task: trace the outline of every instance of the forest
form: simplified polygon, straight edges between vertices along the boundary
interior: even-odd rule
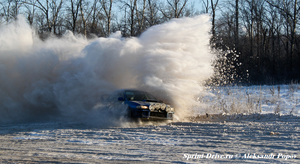
[[[103,37],[107,37],[112,33],[118,31],[122,32],[123,37],[139,36],[144,31],[152,26],[166,22],[173,18],[192,17],[201,14],[209,14],[211,17],[211,38],[210,43],[213,51],[217,52],[218,59],[213,63],[215,70],[215,75],[210,81],[220,85],[237,84],[250,85],[298,83],[300,79],[300,55],[299,51],[300,43],[299,29],[300,3],[298,0],[0,0],[0,26],[16,20],[18,15],[23,15],[42,40],[46,39],[50,36],[55,36],[60,37],[67,31],[71,31],[76,35],[80,35],[88,38]]]

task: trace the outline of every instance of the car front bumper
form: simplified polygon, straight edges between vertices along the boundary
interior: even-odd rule
[[[142,118],[144,120],[172,120],[173,118],[174,112],[168,112],[170,113],[164,112],[151,112],[148,110],[139,110],[137,111],[132,111],[131,117],[132,116],[134,118]]]

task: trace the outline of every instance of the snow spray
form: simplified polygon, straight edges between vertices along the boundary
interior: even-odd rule
[[[107,38],[100,38],[89,40],[79,36],[75,36],[67,31],[62,38],[51,37],[45,41],[40,41],[31,28],[21,15],[15,22],[0,26],[0,122],[59,120],[76,121],[92,120],[100,124],[116,122],[113,118],[124,114],[122,111],[124,106],[115,107],[104,105],[102,97],[117,89],[126,88],[133,88],[149,92],[158,98],[174,106],[177,119],[182,119],[191,114],[191,109],[200,104],[194,97],[204,90],[200,83],[212,76],[213,70],[211,64],[214,56],[209,49],[210,29],[209,15],[201,15],[191,18],[173,19],[163,24],[151,27],[139,37],[122,38],[120,32],[115,32]]]

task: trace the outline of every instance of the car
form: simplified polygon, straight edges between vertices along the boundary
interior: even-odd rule
[[[174,113],[174,109],[171,105],[164,103],[164,102],[157,99],[153,96],[150,94],[146,92],[132,89],[121,89],[123,90],[118,90],[114,92],[113,97],[117,97],[117,101],[122,103],[126,105],[127,107],[127,113],[129,117],[134,118],[140,118],[143,120],[172,120],[173,118]]]

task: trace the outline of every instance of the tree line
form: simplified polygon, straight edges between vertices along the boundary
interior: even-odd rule
[[[18,13],[26,16],[28,23],[37,29],[41,38],[45,38],[52,34],[59,36],[63,35],[66,30],[70,30],[75,34],[81,34],[89,38],[94,36],[103,37],[109,36],[111,32],[121,31],[124,37],[137,36],[151,26],[165,22],[173,18],[187,17],[196,15],[187,5],[188,0],[168,0],[167,2],[155,0],[63,0],[1,0],[0,5],[0,23],[9,22],[17,18]]]
[[[15,0],[0,0],[0,24],[4,24],[16,19],[19,14],[24,15],[31,26],[36,29],[41,39],[45,39],[51,35],[62,36],[66,30],[70,30],[75,34],[80,34],[88,38],[93,37],[107,37],[113,32],[118,31],[122,32],[123,37],[138,36],[144,31],[151,26],[163,23],[173,18],[190,17],[204,13],[210,14],[212,26],[211,32],[212,36],[210,44],[213,48],[219,51],[218,60],[214,63],[216,75],[213,80],[221,84],[235,83],[262,84],[289,83],[300,79],[299,28],[300,5],[298,0],[196,0],[110,0]]]
[[[216,32],[214,39],[215,46],[224,50],[228,49],[235,50],[230,53],[225,54],[227,59],[226,62],[234,63],[230,66],[235,66],[235,69],[225,71],[230,82],[234,81],[235,82],[240,81],[244,83],[255,84],[269,84],[298,82],[300,78],[300,55],[299,51],[300,45],[300,38],[298,33],[299,27],[300,8],[299,1],[295,0],[236,0],[234,1],[227,1],[227,9],[223,12],[222,16],[217,19],[214,26],[212,27]],[[231,79],[229,78],[234,73],[240,78]]]

